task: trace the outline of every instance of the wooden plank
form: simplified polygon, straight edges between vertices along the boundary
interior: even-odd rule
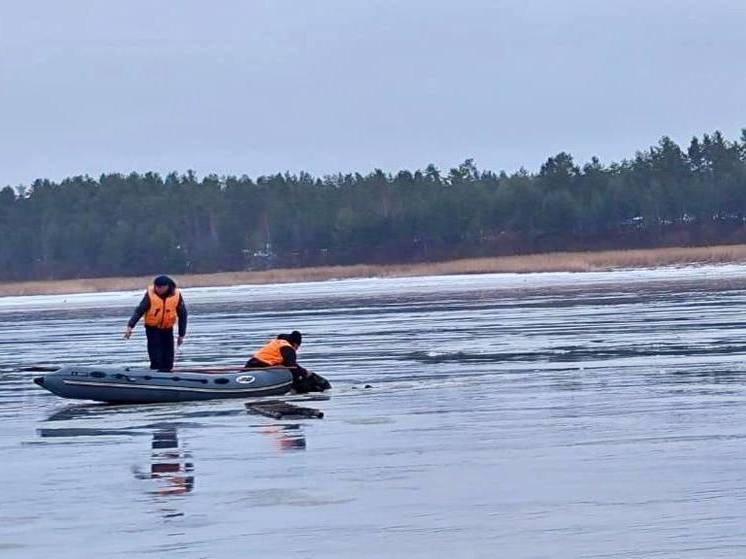
[[[246,403],[247,412],[265,416],[275,419],[292,418],[318,418],[320,419],[324,417],[324,413],[320,410],[313,408],[299,406],[282,401],[273,401],[271,402],[266,402]]]

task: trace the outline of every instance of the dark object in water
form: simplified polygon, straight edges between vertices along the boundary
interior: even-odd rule
[[[299,406],[282,401],[268,402],[246,403],[247,412],[257,414],[276,419],[281,419],[286,417],[299,418],[318,418],[320,419],[324,417],[324,413],[320,410],[312,408]]]
[[[58,366],[32,365],[34,366],[28,366],[22,367],[18,370],[22,372],[54,372],[60,369],[62,367]]]
[[[297,393],[302,394],[313,392],[322,392],[326,390],[331,389],[331,385],[327,379],[313,372],[308,371],[308,374],[302,377],[294,377],[293,388]]]

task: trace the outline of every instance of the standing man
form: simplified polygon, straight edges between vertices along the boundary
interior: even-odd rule
[[[163,371],[171,371],[173,367],[174,355],[174,342],[173,327],[178,319],[178,335],[177,344],[181,346],[186,334],[188,313],[182,297],[174,281],[168,276],[162,275],[155,278],[129,320],[124,335],[124,339],[129,339],[136,324],[143,315],[147,339],[147,347],[151,369]]]

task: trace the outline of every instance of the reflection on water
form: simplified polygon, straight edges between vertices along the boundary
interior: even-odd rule
[[[191,459],[191,453],[180,446],[177,430],[173,427],[153,432],[151,446],[152,450],[148,474],[136,468],[134,470],[135,476],[139,479],[155,480],[155,487],[149,490],[150,493],[163,496],[174,495],[183,495],[193,490],[195,478],[194,473],[194,465]]]
[[[306,449],[306,440],[302,425],[298,424],[283,424],[281,425],[269,425],[258,428],[260,432],[270,437],[273,441],[277,449],[281,451],[297,451]]]
[[[46,419],[47,422],[65,421],[93,416],[94,417],[101,411],[99,410],[110,408],[107,404],[85,404],[81,405],[75,404],[68,405],[59,410],[52,413]]]

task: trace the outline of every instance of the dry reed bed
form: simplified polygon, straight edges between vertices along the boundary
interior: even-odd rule
[[[461,274],[553,272],[561,271],[578,272],[602,271],[617,268],[639,268],[700,263],[746,263],[746,245],[723,246],[602,251],[596,252],[564,252],[513,256],[465,259],[442,262],[393,265],[363,265],[284,269],[248,272],[233,272],[193,275],[179,275],[174,277],[181,287],[202,287],[257,284],[309,282],[336,279],[380,277],[402,277]],[[0,283],[0,296],[79,293],[136,290],[141,289],[152,280],[152,276],[140,277],[76,279],[71,280]]]

